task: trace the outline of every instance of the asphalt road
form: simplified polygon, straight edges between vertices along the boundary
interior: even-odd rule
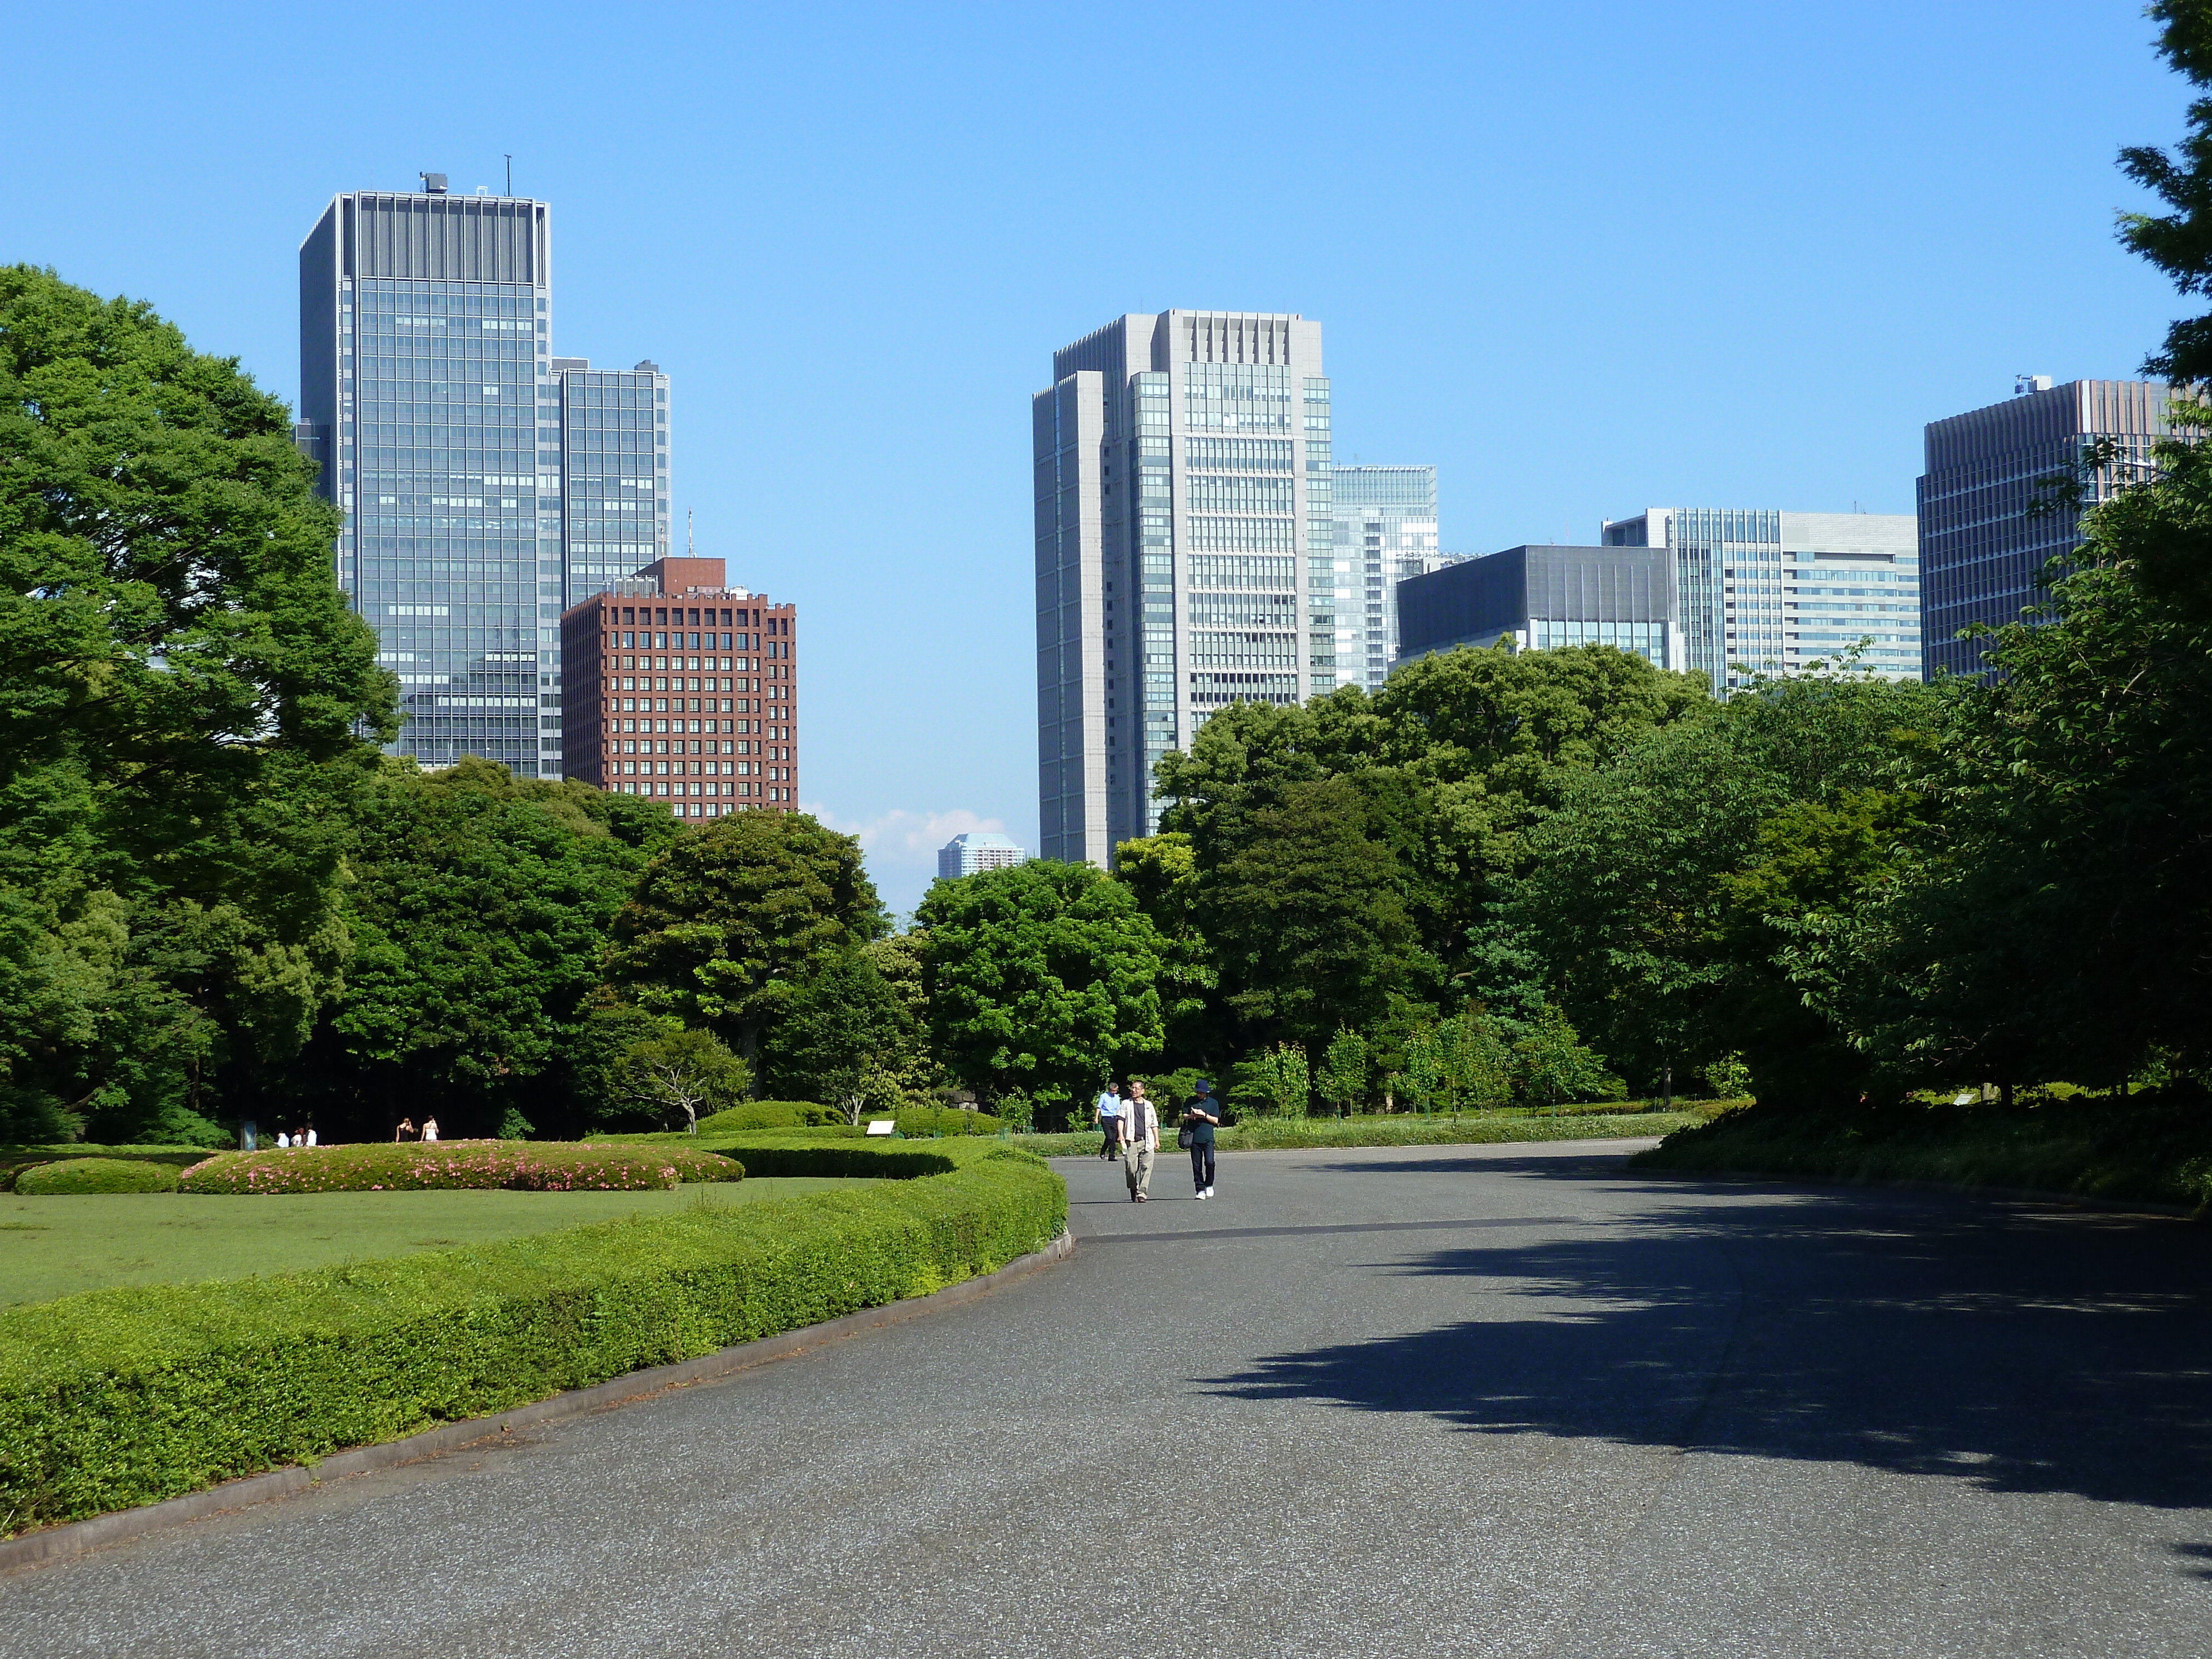
[[[658,1400],[0,1578],[0,1656],[367,1655],[1115,1656],[2203,1656],[2212,1651],[2212,1232],[2189,1224],[1915,1193],[1690,1184],[1630,1176],[1618,1144],[1245,1154],[1224,1159],[1220,1198],[1198,1205],[1171,1154],[1149,1206],[1127,1205],[1106,1165],[1067,1160],[1078,1252],[997,1296]]]

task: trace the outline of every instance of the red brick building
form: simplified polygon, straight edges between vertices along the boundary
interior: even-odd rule
[[[563,732],[567,774],[611,792],[652,797],[682,818],[703,820],[743,811],[797,811],[798,753],[795,688],[795,608],[726,585],[722,559],[667,558],[567,611],[562,618]]]

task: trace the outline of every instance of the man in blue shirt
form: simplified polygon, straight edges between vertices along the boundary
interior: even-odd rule
[[[1109,1080],[1106,1089],[1097,1098],[1094,1113],[1095,1120],[1102,1128],[1103,1136],[1100,1157],[1109,1160],[1118,1158],[1120,1152],[1122,1103],[1118,1082]]]

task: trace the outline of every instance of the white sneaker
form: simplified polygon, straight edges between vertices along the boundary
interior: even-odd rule
[[[1204,1195],[1209,1199],[1215,1195],[1214,1188],[1211,1186],[1207,1186]]]

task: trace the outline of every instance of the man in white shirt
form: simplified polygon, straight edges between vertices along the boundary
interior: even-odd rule
[[[1133,1202],[1148,1202],[1148,1186],[1159,1138],[1159,1117],[1154,1103],[1148,1098],[1143,1082],[1132,1080],[1128,1098],[1123,1102],[1121,1119],[1126,1178]]]
[[[1111,1080],[1095,1103],[1094,1120],[1102,1129],[1103,1137],[1100,1154],[1101,1158],[1110,1159],[1119,1157],[1121,1120],[1123,1106],[1119,1084]]]

